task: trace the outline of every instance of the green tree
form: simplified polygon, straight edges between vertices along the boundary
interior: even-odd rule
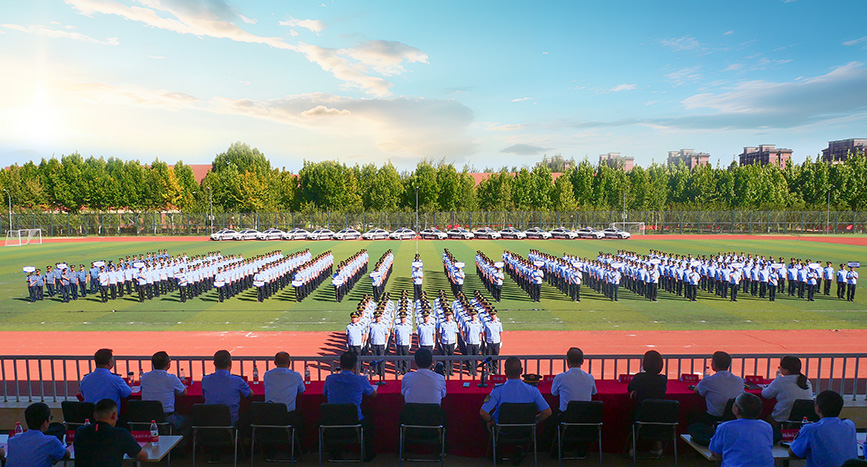
[[[461,191],[460,177],[452,164],[441,163],[437,169],[438,200],[439,210],[446,211],[456,211],[460,210],[461,204]]]
[[[358,188],[359,184],[354,171],[343,164],[332,161],[327,161],[316,163],[305,160],[303,168],[299,172],[299,188],[302,200],[308,207],[314,207],[319,210],[334,211],[360,211],[363,207],[362,201]]]
[[[432,166],[426,159],[418,163],[414,172],[409,176],[404,178],[405,206],[415,206],[415,199],[416,189],[418,189],[418,197],[419,211],[424,212],[435,212],[440,210],[439,201],[439,187],[437,179],[437,169]]]
[[[577,207],[577,203],[574,196],[574,188],[569,176],[565,173],[557,178],[554,182],[552,198],[553,198],[553,211],[563,212],[574,211]]]
[[[476,190],[479,206],[482,210],[491,211],[511,211],[513,208],[512,193],[515,177],[504,168],[500,173],[493,173],[487,178],[481,181]]]
[[[595,170],[588,160],[584,159],[573,169],[568,172],[573,189],[574,197],[578,205],[585,209],[594,207],[593,182],[595,175]]]
[[[235,142],[225,152],[217,155],[212,163],[212,172],[221,172],[232,168],[240,174],[246,172],[254,173],[262,178],[266,178],[271,175],[271,167],[270,163],[263,153],[256,148],[251,148],[247,143]]]

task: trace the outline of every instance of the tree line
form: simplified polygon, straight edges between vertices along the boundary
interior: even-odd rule
[[[863,153],[855,154],[843,164],[833,165],[809,158],[802,164],[789,164],[783,169],[773,166],[701,166],[690,171],[685,165],[669,166],[655,163],[647,167],[636,166],[629,172],[605,165],[596,166],[585,160],[571,165],[555,180],[548,162],[521,168],[500,168],[477,185],[468,167],[458,170],[453,164],[423,160],[411,171],[400,172],[389,162],[381,166],[369,164],[351,166],[335,161],[305,162],[297,174],[275,168],[261,151],[239,141],[214,158],[210,172],[197,184],[192,168],[180,161],[172,166],[158,159],[148,164],[111,158],[84,157],[77,153],[13,166],[0,171],[0,187],[10,195],[16,210],[58,210],[68,212],[128,210],[137,212],[175,210],[187,212],[207,212],[212,205],[215,212],[361,212],[412,212],[416,207],[423,212],[448,211],[529,211],[626,210],[637,211],[686,210],[825,210],[829,203],[833,210],[857,210],[867,208],[867,161]]]

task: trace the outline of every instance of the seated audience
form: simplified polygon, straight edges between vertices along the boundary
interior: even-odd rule
[[[364,440],[365,461],[372,460],[376,455],[373,448],[374,426],[370,417],[365,417],[361,409],[361,404],[364,396],[376,397],[376,388],[363,376],[355,374],[358,358],[354,352],[347,351],[342,353],[340,359],[340,372],[326,377],[323,393],[326,397],[329,404],[354,404],[357,409],[357,415],[362,425]]]
[[[812,386],[806,376],[801,373],[801,362],[799,358],[792,356],[786,356],[781,359],[779,370],[780,375],[765,388],[761,392],[762,397],[767,399],[776,398],[776,402],[771,415],[771,420],[778,424],[787,421],[796,400],[813,399]]]
[[[536,387],[522,381],[521,377],[523,370],[520,360],[515,355],[506,359],[504,366],[507,380],[503,385],[495,386],[480,409],[480,415],[490,429],[499,418],[499,408],[504,403],[535,403],[538,410],[536,420],[537,424],[549,417],[552,412],[550,407]]]
[[[115,402],[110,397],[97,402],[94,412],[95,422],[89,425],[79,427],[76,431],[74,439],[75,467],[121,467],[124,455],[126,455],[138,462],[148,460],[148,455],[133,437],[130,432],[124,429],[115,427],[117,422],[118,408]]]
[[[743,393],[736,398],[732,409],[737,419],[720,424],[710,442],[709,449],[715,456],[722,458],[721,467],[774,467],[773,448],[773,428],[766,422],[758,419],[761,413],[763,406],[761,399],[757,396],[749,393]]]
[[[556,376],[553,381],[551,389],[551,394],[555,396],[559,396],[559,411],[564,413],[570,401],[590,401],[593,395],[597,393],[594,377],[581,369],[584,359],[583,351],[576,347],[572,347],[566,354],[569,370]]]
[[[276,354],[274,359],[275,367],[265,373],[263,379],[266,402],[281,403],[285,404],[290,416],[290,423],[298,429],[303,425],[303,419],[296,409],[297,396],[305,391],[305,384],[302,376],[297,372],[289,368],[291,363],[291,357],[287,352],[281,351]]]
[[[723,413],[728,400],[733,399],[744,392],[744,380],[740,377],[733,374],[729,371],[732,360],[728,352],[718,351],[713,354],[711,368],[715,373],[702,379],[695,387],[694,391],[706,399],[707,412],[691,416],[693,422],[712,424],[723,419]]]
[[[820,416],[820,421],[802,426],[795,440],[790,445],[790,455],[800,458],[806,458],[806,467],[834,467],[842,465],[848,459],[857,458],[858,454],[856,432],[854,423],[850,420],[842,420],[838,418],[844,404],[842,396],[831,390],[821,391],[816,397],[815,402],[816,413]]]
[[[232,423],[237,426],[250,424],[239,424],[239,410],[241,397],[247,398],[252,396],[252,391],[244,379],[230,373],[232,364],[230,352],[223,350],[219,350],[214,355],[215,372],[209,375],[204,376],[202,380],[202,388],[205,404],[221,404],[229,406]]]
[[[82,378],[80,386],[81,393],[84,398],[84,402],[89,402],[95,404],[104,399],[110,399],[114,401],[116,406],[120,407],[122,399],[129,397],[131,393],[131,389],[127,383],[119,376],[110,371],[114,366],[113,354],[111,349],[100,349],[94,354],[95,370]]]
[[[152,355],[152,370],[141,377],[141,398],[145,401],[160,401],[166,416],[166,421],[172,425],[175,431],[182,431],[185,427],[186,418],[175,411],[175,399],[177,395],[185,395],[186,387],[175,374],[168,372],[171,365],[171,359],[165,351],[159,351]]]
[[[9,451],[6,465],[10,467],[50,467],[56,462],[69,459],[70,453],[56,436],[46,435],[45,432],[48,428],[52,417],[50,409],[45,403],[34,403],[27,407],[24,414],[28,430],[22,434],[9,438],[7,443]]]
[[[642,364],[643,371],[635,375],[633,380],[629,384],[627,388],[631,398],[636,401],[640,402],[646,399],[665,399],[667,384],[667,377],[661,371],[663,367],[663,359],[660,353],[654,350],[650,350],[645,353]]]
[[[431,351],[425,348],[420,348],[415,352],[414,359],[419,370],[406,374],[401,381],[401,392],[405,399],[405,403],[434,404],[441,405],[442,400],[446,395],[446,385],[444,376],[431,370],[433,358]]]

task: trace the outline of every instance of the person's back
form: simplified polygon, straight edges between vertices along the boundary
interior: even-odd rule
[[[790,449],[791,453],[800,458],[807,458],[806,467],[837,467],[847,460],[858,456],[856,432],[854,423],[850,420],[842,420],[838,417],[843,406],[843,398],[834,391],[826,390],[816,396],[816,409],[821,418],[818,422],[807,424],[801,427],[797,437],[792,443]]]
[[[221,404],[229,406],[232,424],[238,423],[241,397],[249,397],[252,393],[247,383],[241,378],[230,373],[231,365],[231,357],[228,351],[220,350],[214,354],[215,372],[209,375],[204,376],[202,380],[202,388],[205,404]]]
[[[81,393],[85,402],[96,403],[103,399],[110,398],[119,406],[122,399],[130,396],[131,390],[129,386],[121,377],[110,372],[114,365],[113,355],[111,349],[100,349],[95,353],[94,358],[96,369],[83,377],[80,386]]]
[[[520,380],[522,369],[520,362],[516,357],[509,357],[504,365],[508,379],[502,385],[494,387],[490,394],[486,399],[480,410],[480,416],[488,423],[499,420],[500,407],[504,403],[535,403],[538,410],[536,421],[541,421],[551,415],[551,409],[537,388]]]
[[[7,444],[8,452],[5,466],[10,467],[50,467],[56,462],[69,457],[66,449],[57,437],[44,434],[50,423],[51,415],[49,407],[43,403],[33,403],[25,411],[25,418],[29,429],[22,434],[9,438]]]
[[[148,458],[147,454],[128,431],[114,426],[117,420],[117,407],[112,399],[104,399],[96,404],[94,412],[95,423],[77,428],[74,439],[75,467],[121,467],[124,455],[141,462]]]
[[[401,381],[401,392],[403,395],[406,403],[440,404],[446,393],[446,386],[444,376],[429,369],[432,363],[432,354],[428,349],[422,348],[416,352],[414,358],[419,370],[406,374]]]
[[[770,424],[762,420],[757,419],[762,410],[762,402],[756,395],[744,393],[736,398],[733,411],[738,419],[720,424],[710,441],[709,450],[717,456],[722,456],[721,467],[769,467],[774,466],[773,451],[773,430]]]
[[[296,411],[296,399],[299,394],[304,392],[305,386],[301,375],[288,367],[290,363],[290,357],[288,353],[284,352],[279,352],[275,357],[275,363],[276,367],[270,370],[265,373],[263,379],[265,394],[265,401],[285,404],[289,412]]]
[[[707,377],[702,379],[695,388],[696,392],[706,398],[707,413],[714,417],[723,417],[723,412],[728,400],[735,398],[744,391],[744,382],[742,378],[731,373],[729,370],[731,363],[731,356],[725,352],[718,351],[714,353],[712,360],[712,369],[717,372]]]
[[[667,376],[661,373],[663,365],[663,358],[657,351],[652,350],[645,353],[642,363],[644,371],[635,375],[632,381],[628,384],[627,389],[632,399],[640,402],[646,399],[664,399],[667,388]]]
[[[570,368],[565,372],[555,376],[551,389],[551,394],[560,398],[560,403],[559,408],[561,412],[566,410],[569,402],[574,401],[590,401],[593,395],[597,393],[594,377],[588,373],[584,372],[580,367],[583,363],[583,353],[578,347],[573,347],[567,353],[567,358]]]

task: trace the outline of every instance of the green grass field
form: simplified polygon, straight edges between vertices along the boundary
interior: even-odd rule
[[[141,303],[129,296],[104,304],[91,295],[65,305],[57,299],[29,304],[22,266],[40,267],[62,261],[78,264],[166,248],[172,254],[186,253],[190,255],[217,250],[249,256],[279,248],[288,253],[309,247],[314,255],[331,248],[337,262],[366,247],[373,264],[388,247],[395,251],[395,268],[387,288],[394,294],[412,287],[409,279],[410,265],[417,248],[425,264],[425,288],[429,294],[449,287],[442,269],[441,255],[443,248],[449,248],[457,259],[467,263],[465,292],[483,288],[473,266],[477,248],[497,259],[506,248],[526,256],[531,247],[550,253],[595,257],[598,251],[614,252],[621,248],[643,253],[652,248],[681,253],[708,254],[723,251],[753,252],[768,255],[840,262],[867,260],[867,247],[778,239],[727,240],[705,239],[644,240],[639,237],[625,241],[557,240],[535,241],[471,241],[227,242],[219,243],[203,241],[59,243],[0,248],[0,331],[122,330],[271,331],[327,331],[342,330],[360,298],[371,290],[369,277],[360,280],[344,302],[336,304],[328,281],[302,303],[296,303],[292,291],[287,289],[264,303],[257,303],[254,290],[220,304],[214,292],[181,304],[177,293]],[[498,311],[509,330],[661,330],[728,329],[857,329],[867,327],[867,305],[862,291],[853,303],[837,300],[833,289],[830,297],[818,296],[814,303],[779,295],[775,303],[745,295],[735,304],[700,291],[696,304],[662,291],[656,304],[623,290],[619,303],[612,302],[582,286],[582,302],[574,304],[552,286],[544,284],[541,303],[534,303],[507,277]]]

